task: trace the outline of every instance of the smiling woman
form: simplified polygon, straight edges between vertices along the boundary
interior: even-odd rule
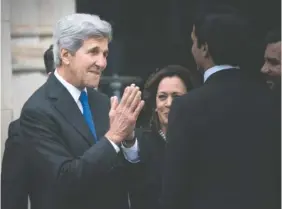
[[[142,116],[144,122],[141,128],[136,130],[136,135],[139,143],[141,166],[134,176],[138,180],[135,180],[130,193],[132,209],[143,208],[158,208],[158,201],[161,189],[161,179],[162,167],[166,142],[166,133],[168,122],[168,117],[173,100],[177,97],[179,97],[187,93],[192,90],[193,86],[189,70],[181,66],[175,65],[170,65],[152,74],[145,84],[143,94],[146,106]]]
[[[193,87],[191,75],[189,70],[181,66],[177,65],[170,65],[163,68],[152,74],[146,82],[144,88],[143,94],[146,105],[143,113],[141,117],[145,118],[142,120],[146,122],[141,126],[144,127],[150,127],[150,128],[158,131],[161,130],[165,133],[168,120],[167,117],[172,102],[174,98],[182,95],[190,91]],[[149,118],[150,123],[147,122]]]

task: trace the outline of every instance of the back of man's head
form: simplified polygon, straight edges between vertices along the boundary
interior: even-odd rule
[[[241,14],[235,9],[231,7],[220,6],[218,7],[214,7],[201,13],[195,20],[194,24],[195,34],[197,38],[199,47],[202,45],[207,44],[209,53],[213,60],[215,65],[221,65],[225,64],[234,65],[239,65],[239,66],[243,63],[250,48],[251,28],[249,20]]]
[[[54,72],[55,68],[54,65],[53,50],[53,45],[49,45],[51,46],[44,52],[44,61],[46,73],[49,74],[53,72]]]

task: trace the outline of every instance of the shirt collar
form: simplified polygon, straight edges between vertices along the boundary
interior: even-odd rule
[[[232,69],[236,68],[234,69],[239,69],[239,67],[238,66],[226,65],[218,65],[214,66],[210,68],[204,72],[204,81],[205,83],[207,79],[213,74],[219,71]]]
[[[76,103],[80,100],[79,99],[81,93],[81,90],[80,90],[68,82],[61,76],[58,74],[57,69],[56,69],[54,73],[55,76],[68,91],[71,95],[75,101]],[[87,92],[86,87],[84,90]]]

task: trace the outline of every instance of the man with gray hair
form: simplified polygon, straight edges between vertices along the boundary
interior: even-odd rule
[[[128,208],[127,192],[128,172],[129,162],[134,163],[138,162],[138,144],[134,136],[134,129],[138,115],[143,107],[144,103],[141,99],[141,92],[134,84],[126,88],[120,104],[116,97],[111,97],[111,103],[106,96],[92,89],[98,86],[101,75],[107,64],[108,44],[112,37],[112,29],[110,24],[95,15],[83,14],[73,14],[62,18],[58,21],[53,35],[54,41],[53,45],[54,61],[56,69],[45,84],[38,89],[29,99],[23,107],[20,119],[22,132],[33,168],[37,170],[32,179],[32,208],[43,209],[124,209]]]

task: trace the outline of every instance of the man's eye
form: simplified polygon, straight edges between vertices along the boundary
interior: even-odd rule
[[[89,53],[93,55],[97,55],[99,53],[99,49],[98,48],[94,48],[90,50],[89,49]]]
[[[98,54],[100,52],[97,50],[92,50],[90,53],[94,55]]]
[[[106,57],[107,58],[109,53],[107,52],[105,52],[103,53],[104,57]]]
[[[274,59],[268,59],[267,61],[270,65],[275,66],[280,64],[278,60]]]

